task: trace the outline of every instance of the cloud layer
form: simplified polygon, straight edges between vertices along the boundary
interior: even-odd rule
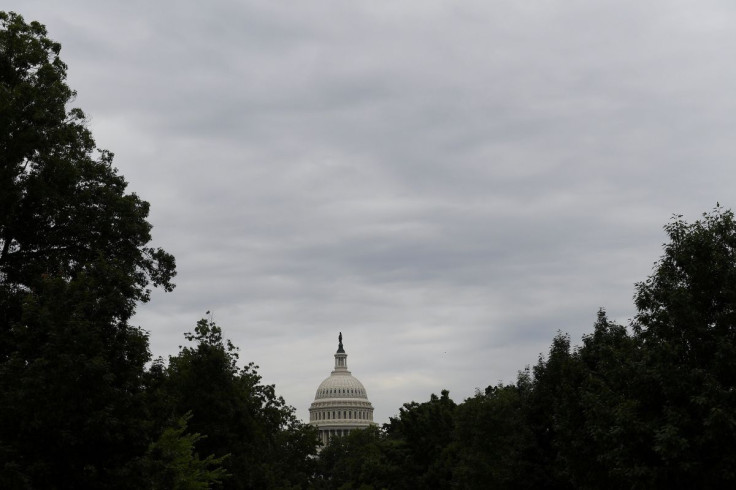
[[[135,192],[151,202],[155,242],[178,257],[178,288],[141,307],[135,321],[150,332],[154,355],[172,355],[207,309],[248,359],[260,365],[263,376],[304,416],[320,381],[330,373],[339,330],[343,332],[351,370],[366,386],[381,423],[403,404],[448,387],[457,400],[498,381],[513,382],[517,371],[534,362],[558,330],[570,332],[574,340],[590,330],[599,306],[622,323],[633,315],[633,284],[646,277],[665,237],[660,228],[676,212],[694,219],[717,203],[733,208],[736,54],[736,6],[724,1],[482,2],[251,2],[134,1],[110,5],[106,2],[10,0],[5,8],[46,24],[69,67],[69,79],[100,146],[116,152],[116,164]]]

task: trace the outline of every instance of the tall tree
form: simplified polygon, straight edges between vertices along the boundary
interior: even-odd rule
[[[169,407],[162,413],[171,420],[191,411],[190,429],[206,437],[197,442],[196,447],[200,454],[212,454],[218,457],[229,455],[223,464],[232,476],[223,482],[226,489],[266,488],[286,488],[307,482],[314,472],[312,456],[316,455],[317,435],[313,428],[298,421],[294,415],[294,409],[286,404],[282,398],[276,395],[274,385],[263,385],[256,367],[252,363],[243,368],[238,367],[238,349],[230,341],[223,339],[220,327],[210,320],[203,319],[198,322],[193,332],[184,336],[195,345],[183,347],[178,355],[170,357],[165,379],[158,388],[161,407]]]
[[[19,14],[0,12],[0,455],[0,486],[42,488],[132,488],[139,484],[134,462],[144,453],[150,439],[143,387],[145,364],[150,358],[146,333],[127,324],[138,302],[148,300],[150,284],[171,290],[175,268],[173,256],[149,246],[151,226],[147,220],[148,204],[126,190],[127,183],[112,165],[112,153],[97,150],[82,110],[68,107],[76,93],[66,84],[66,66],[59,57],[61,46],[47,37],[46,28],[37,22],[26,23]]]
[[[203,438],[200,434],[192,434],[187,432],[187,422],[192,415],[188,414],[179,418],[173,426],[166,428],[158,439],[150,445],[141,465],[150,484],[146,486],[152,490],[206,490],[219,483],[228,476],[221,465],[226,456],[216,458],[211,455],[202,460],[195,450],[195,444]]]
[[[449,488],[452,484],[452,468],[454,464],[454,455],[451,443],[455,426],[454,419],[456,404],[449,396],[449,391],[443,389],[440,396],[432,394],[429,401],[422,403],[413,402],[404,404],[397,417],[391,417],[385,428],[389,440],[395,442],[397,446],[393,454],[394,460],[403,467],[403,481],[395,488]]]
[[[527,484],[559,489],[572,488],[563,463],[560,459],[559,445],[561,428],[558,414],[576,409],[577,389],[580,375],[579,367],[572,353],[569,335],[558,332],[553,341],[547,357],[540,356],[538,362],[532,369],[529,389],[525,390],[524,409],[524,417],[535,442],[527,447],[523,455],[527,473]],[[575,416],[580,416],[576,411]]]
[[[473,489],[498,488],[537,488],[523,464],[523,456],[533,443],[532,434],[525,422],[524,413],[524,382],[520,380],[519,385],[504,385],[490,386],[457,406],[455,420],[454,444],[457,452],[457,463],[453,469],[454,478],[460,488]]]
[[[736,471],[733,466],[736,455],[736,223],[733,212],[718,207],[691,224],[677,215],[665,228],[670,240],[650,277],[637,285],[635,299],[638,312],[634,322],[635,332],[643,343],[647,370],[643,373],[647,386],[647,395],[644,401],[653,455],[649,463],[649,479],[656,485],[725,487],[736,484]]]
[[[346,436],[333,438],[330,442],[319,454],[318,467],[318,476],[310,488],[317,489],[346,489],[372,488],[376,489],[391,488],[402,488],[401,483],[406,471],[390,457],[394,454],[390,450],[392,442],[387,440],[385,433],[374,426],[365,429],[353,430]]]
[[[607,319],[605,311],[601,309],[598,314],[593,333],[583,336],[583,344],[573,352],[572,359],[576,366],[573,384],[575,389],[567,393],[570,401],[553,415],[557,421],[557,447],[564,474],[575,488],[630,488],[635,486],[638,472],[649,453],[646,436],[643,430],[641,412],[642,408],[641,399],[646,393],[641,375],[643,367],[640,345],[637,339],[629,334],[626,328]]]
[[[71,280],[83,272],[117,294],[108,296],[112,313],[119,319],[129,319],[137,301],[146,301],[149,296],[148,284],[170,290],[175,269],[173,257],[162,250],[149,247],[151,225],[147,220],[149,205],[134,194],[126,193],[127,184],[112,165],[113,153],[97,150],[92,134],[85,125],[85,116],[81,109],[68,107],[76,93],[66,84],[66,66],[59,57],[61,46],[47,37],[46,28],[37,22],[26,23],[19,14],[0,12],[0,281],[7,290],[33,291],[47,276]]]

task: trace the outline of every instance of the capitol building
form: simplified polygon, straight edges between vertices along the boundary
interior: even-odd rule
[[[340,332],[338,349],[334,356],[335,360],[334,370],[319,386],[316,392],[315,399],[309,410],[310,416],[310,424],[318,427],[320,441],[326,445],[332,437],[346,435],[352,430],[366,428],[374,424],[373,419],[373,406],[369,401],[363,384],[351,374],[347,367],[347,355],[343,347],[342,336]]]

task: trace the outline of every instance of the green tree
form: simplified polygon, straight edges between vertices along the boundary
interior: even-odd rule
[[[396,465],[394,461],[390,459],[389,444],[384,433],[378,428],[374,426],[363,429],[351,431],[347,436],[333,438],[330,442],[319,454],[318,467],[319,478],[314,482],[311,488],[318,489],[374,489],[397,488],[397,482],[401,481],[402,468]]]
[[[538,362],[531,370],[530,386],[525,392],[523,409],[524,417],[533,438],[533,443],[526,448],[522,457],[526,475],[525,487],[567,488],[571,487],[564,463],[560,458],[559,446],[561,429],[558,414],[573,411],[570,415],[580,419],[580,414],[574,411],[577,407],[577,387],[580,380],[579,366],[572,353],[569,335],[558,332],[553,341],[546,359],[540,355]]]
[[[298,421],[294,415],[294,410],[275,394],[275,386],[262,384],[257,369],[252,363],[243,368],[238,367],[238,349],[229,341],[223,339],[221,329],[214,322],[204,319],[198,322],[193,333],[185,334],[186,339],[195,343],[192,347],[183,347],[178,355],[170,358],[164,382],[158,388],[162,406],[168,406],[168,418],[174,419],[188,412],[193,415],[189,423],[191,430],[206,436],[195,445],[200,454],[212,454],[218,457],[229,455],[223,466],[233,476],[224,482],[224,487],[234,489],[259,488],[289,488],[307,482],[314,472],[314,462],[312,458],[316,453],[317,437],[315,429]]]
[[[8,350],[0,363],[0,439],[6,450],[4,461],[8,472],[23,474],[32,488],[129,488],[136,479],[133,463],[145,450],[149,434],[142,382],[145,364],[149,358],[147,336],[139,329],[111,324],[89,279],[80,276],[68,282],[58,278],[48,279],[32,294],[25,295],[22,318],[10,322],[9,327],[13,348]]]
[[[670,241],[664,245],[664,254],[656,264],[652,276],[637,285],[635,299],[638,312],[633,324],[637,335],[642,341],[647,369],[643,373],[647,396],[642,398],[652,451],[647,463],[646,483],[658,486],[721,487],[733,486],[736,480],[733,462],[736,458],[736,223],[732,212],[716,207],[712,212],[703,214],[703,218],[690,224],[677,215],[665,228]]]
[[[458,461],[453,471],[455,481],[460,488],[473,489],[500,488],[524,488],[528,477],[522,466],[522,456],[532,443],[531,432],[525,423],[523,399],[523,382],[518,385],[504,385],[490,386],[483,392],[478,391],[475,396],[458,405],[455,414],[455,429],[453,437]]]
[[[141,485],[135,466],[151,439],[144,393],[145,364],[150,358],[146,333],[127,324],[138,302],[148,300],[150,284],[171,290],[175,268],[173,256],[149,246],[151,225],[147,222],[148,203],[125,191],[127,184],[112,166],[112,153],[97,150],[81,110],[68,107],[75,94],[66,83],[66,66],[59,57],[60,45],[48,38],[45,27],[37,22],[26,23],[19,14],[0,12],[0,452],[2,459],[0,482],[8,488],[129,488]]]
[[[397,417],[391,417],[385,428],[389,442],[393,442],[392,455],[394,462],[403,468],[402,479],[391,488],[449,488],[452,484],[452,469],[454,465],[454,455],[451,443],[455,426],[454,416],[456,407],[447,390],[442,390],[440,397],[432,393],[429,401],[422,403],[413,402],[404,404]]]
[[[643,430],[641,397],[646,395],[642,378],[643,364],[639,341],[627,332],[626,328],[608,320],[602,308],[598,313],[593,333],[583,336],[583,344],[574,351],[572,357],[576,365],[577,375],[570,401],[563,410],[556,412],[559,459],[564,468],[563,473],[575,488],[631,488],[635,485],[642,461],[648,451],[647,439]]]
[[[48,38],[46,28],[37,22],[26,23],[19,14],[0,12],[0,211],[0,282],[7,293],[32,291],[40,286],[45,277],[57,277],[70,280],[83,273],[114,293],[106,296],[110,313],[119,319],[128,319],[133,312],[136,302],[149,300],[149,283],[170,291],[175,270],[173,257],[162,250],[149,247],[151,226],[147,220],[149,205],[134,194],[126,193],[127,184],[112,165],[113,153],[97,150],[91,132],[86,128],[84,112],[77,108],[68,108],[76,93],[66,85],[66,66],[59,57],[61,46]]]
[[[449,488],[454,485],[452,470],[456,464],[453,444],[455,403],[450,399],[448,390],[442,390],[441,396],[431,395],[430,400],[422,403],[413,402],[404,404],[397,417],[393,417],[380,430],[375,427],[353,431],[345,437],[333,438],[319,455],[318,478],[313,482],[312,489],[384,489]]]
[[[385,428],[385,435],[361,443],[350,438],[337,440],[322,452],[325,488],[380,488],[384,480],[366,478],[366,470],[378,459],[384,468],[401,469],[391,474],[390,488],[630,488],[732,488],[736,482],[736,346],[736,221],[732,212],[717,208],[692,224],[677,216],[665,228],[670,238],[650,277],[636,286],[635,302],[638,312],[630,330],[609,320],[601,308],[592,333],[584,336],[581,347],[572,348],[569,336],[561,333],[554,338],[548,356],[541,356],[535,367],[521,372],[515,385],[491,387],[455,407],[445,392],[425,403],[407,403]]]
[[[190,413],[178,418],[174,426],[166,428],[158,439],[149,446],[142,465],[148,479],[152,490],[188,490],[209,489],[213,485],[218,483],[228,476],[226,472],[221,466],[226,456],[216,458],[211,455],[201,460],[195,450],[195,444],[203,438],[200,434],[187,432],[187,422],[191,417]]]

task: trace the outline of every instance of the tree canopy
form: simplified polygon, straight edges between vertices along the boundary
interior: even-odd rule
[[[92,279],[106,297],[110,313],[121,319],[130,318],[137,302],[149,299],[149,283],[171,291],[175,272],[174,258],[163,250],[149,246],[151,226],[148,220],[149,204],[133,193],[126,193],[127,183],[112,165],[112,152],[97,149],[82,109],[69,107],[76,93],[66,84],[66,66],[59,57],[61,46],[47,37],[46,27],[37,22],[26,23],[19,14],[0,12],[0,211],[0,277],[6,290],[33,291],[47,278],[56,277],[71,280],[82,274]]]
[[[736,484],[736,470],[732,469],[736,450],[736,236],[736,224],[733,213],[718,207],[691,224],[678,215],[664,228],[670,238],[650,277],[636,285],[635,303],[638,313],[628,328],[609,320],[603,308],[598,312],[592,333],[584,336],[581,345],[573,347],[568,335],[561,333],[554,337],[548,353],[533,366],[521,371],[515,384],[491,386],[455,406],[444,391],[441,399],[433,395],[428,402],[404,404],[397,417],[369,438],[351,435],[323,452],[321,488],[667,488],[729,488]],[[371,479],[365,469],[378,460],[382,469]]]
[[[112,153],[97,149],[82,110],[69,107],[76,93],[66,84],[66,66],[59,57],[61,46],[47,37],[46,27],[37,22],[26,23],[19,14],[0,12],[0,448],[4,464],[0,478],[5,487],[85,488],[131,488],[139,479],[136,463],[152,437],[144,386],[145,366],[150,357],[146,332],[127,323],[138,302],[148,300],[150,284],[172,290],[175,265],[172,255],[148,245],[151,239],[147,203],[126,190],[127,183],[112,165]]]

